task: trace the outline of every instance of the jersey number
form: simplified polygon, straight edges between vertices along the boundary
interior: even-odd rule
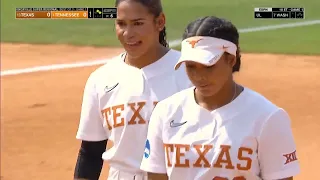
[[[242,176],[237,176],[239,177],[235,177],[231,180],[245,180],[247,179]],[[215,177],[211,180],[228,180],[228,178],[219,177],[217,177],[219,176]]]

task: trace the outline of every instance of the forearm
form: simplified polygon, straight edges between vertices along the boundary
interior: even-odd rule
[[[168,178],[167,174],[162,174],[152,173],[148,172],[148,180],[168,180]]]
[[[103,163],[102,154],[105,150],[107,141],[103,141],[99,142],[82,142],[81,147],[79,151],[77,162],[75,167],[74,176],[74,180],[98,180],[103,166]]]
[[[102,159],[98,161],[96,160],[90,160],[90,158],[86,157],[84,157],[79,153],[78,159],[76,165],[74,175],[74,179],[77,180],[98,180],[100,175],[103,164],[103,160]]]
[[[293,177],[287,177],[289,178],[279,179],[282,180],[293,180]]]

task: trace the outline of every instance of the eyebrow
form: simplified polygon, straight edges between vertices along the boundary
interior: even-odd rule
[[[144,18],[139,18],[131,20],[131,21],[135,21],[146,20]]]
[[[135,21],[146,20],[143,18],[138,18],[136,19],[132,19],[129,21],[137,22]],[[121,19],[117,19],[117,21],[126,21],[122,19]]]

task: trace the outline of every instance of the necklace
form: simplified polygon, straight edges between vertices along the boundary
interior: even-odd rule
[[[237,90],[237,85],[238,84],[234,83],[234,94],[232,100],[229,102],[231,102],[235,99]]]

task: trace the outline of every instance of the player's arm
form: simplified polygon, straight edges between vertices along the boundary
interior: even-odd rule
[[[78,179],[89,179],[87,180],[95,179],[99,179],[99,178],[103,165],[102,155],[106,148],[107,140],[103,140],[105,141],[92,142],[88,141],[82,141],[77,160],[75,168],[74,176],[75,180]]]
[[[300,173],[300,169],[298,159],[297,161],[296,147],[291,127],[290,117],[288,115],[283,109],[279,109],[271,115],[268,119],[263,126],[261,133],[258,139],[259,143],[258,152],[258,156],[262,178],[262,179],[267,180],[275,180],[273,179],[282,180],[292,180],[294,176]]]
[[[79,126],[76,138],[82,140],[80,149],[79,149],[77,161],[75,166],[74,175],[74,179],[89,179],[87,180],[99,179],[99,178],[103,164],[102,154],[106,148],[108,135],[103,126],[103,118],[101,114],[99,109],[98,98],[93,77],[91,75],[88,80],[85,87],[84,92]]]
[[[288,177],[290,178],[279,179],[282,180],[293,180],[293,177]]]
[[[168,180],[168,178],[167,174],[163,174],[153,173],[148,172],[148,180]]]
[[[162,102],[159,102],[155,108],[154,109],[152,114],[150,118],[147,138],[145,150],[142,162],[140,168],[144,171],[148,172],[148,180],[168,180],[167,173],[165,159],[165,154],[162,136],[163,123],[160,115],[164,115],[166,113],[162,111],[166,108],[163,108]]]

